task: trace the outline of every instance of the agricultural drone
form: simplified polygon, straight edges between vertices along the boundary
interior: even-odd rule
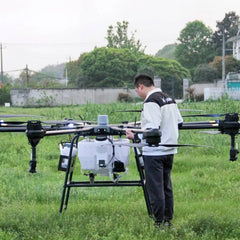
[[[65,120],[61,121],[45,121],[33,120],[25,122],[23,121],[12,121],[0,120],[0,132],[24,132],[32,149],[29,172],[36,173],[36,167],[37,163],[36,152],[37,146],[42,138],[49,136],[71,134],[76,135],[68,142],[63,142],[59,144],[60,152],[60,157],[58,165],[58,170],[66,172],[60,208],[60,212],[62,212],[63,206],[67,207],[71,187],[96,187],[119,186],[142,186],[148,212],[151,216],[151,210],[147,192],[145,187],[145,183],[144,167],[140,149],[144,146],[185,147],[199,147],[199,145],[181,144],[161,144],[161,134],[158,129],[143,130],[137,122],[117,124],[108,124],[108,115],[99,115],[97,124],[95,125],[90,122],[84,121]],[[238,113],[228,113],[226,114],[207,114],[203,115],[199,114],[182,116],[185,117],[225,117],[221,120],[216,120],[196,122],[185,122],[178,128],[181,130],[190,130],[195,129],[208,130],[207,132],[213,134],[227,134],[231,136],[230,161],[236,161],[239,152],[236,146],[235,138],[239,133],[240,125]],[[130,147],[133,147],[136,163],[140,178],[140,180],[121,181],[120,178],[127,173],[127,168],[129,161]],[[89,177],[88,181],[72,181],[76,156],[78,156],[83,174]],[[139,143],[135,142],[131,143],[124,137],[128,128],[135,132],[143,134],[143,142]],[[95,181],[96,175],[106,176],[110,176],[110,181]],[[11,117],[19,117],[27,115],[0,115],[0,119]]]

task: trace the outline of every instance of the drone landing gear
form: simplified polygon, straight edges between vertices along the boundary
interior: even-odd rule
[[[32,149],[31,159],[29,163],[30,167],[29,172],[34,173],[36,173],[36,167],[37,163],[36,156],[36,147],[45,134],[45,130],[43,129],[40,121],[28,121],[27,126],[26,134],[28,138],[29,144],[31,145]]]
[[[226,115],[224,120],[219,120],[219,129],[221,132],[221,133],[230,135],[231,139],[230,158],[229,160],[231,161],[235,161],[237,160],[237,156],[239,152],[237,148],[235,148],[235,137],[239,132],[240,125],[238,121],[239,121],[239,117],[237,113],[233,113],[235,114],[226,114]]]
[[[64,206],[64,210],[66,210],[68,205],[68,202],[70,194],[70,189],[73,187],[121,187],[126,186],[130,187],[131,186],[141,186],[143,190],[145,200],[149,216],[152,216],[152,212],[148,195],[145,184],[145,179],[144,168],[145,167],[141,166],[140,159],[140,155],[136,148],[134,148],[135,156],[136,163],[140,178],[140,180],[119,181],[119,179],[116,181],[95,181],[95,176],[93,173],[89,175],[89,181],[72,181],[73,173],[74,169],[72,161],[72,151],[74,144],[78,145],[77,144],[79,136],[75,136],[72,140],[71,145],[69,156],[68,166],[66,172],[61,201],[59,213],[60,212],[61,214]],[[116,174],[115,177],[119,178]]]
[[[236,148],[235,147],[235,134],[230,135],[231,137],[231,142],[230,155],[230,159],[228,160],[232,161],[236,161],[237,160],[237,156],[239,152],[240,151]]]
[[[94,184],[95,178],[95,174],[93,173],[89,173],[87,174],[83,174],[86,175],[90,178],[89,179],[90,184]]]

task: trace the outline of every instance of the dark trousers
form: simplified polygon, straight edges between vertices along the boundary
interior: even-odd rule
[[[143,156],[144,164],[146,179],[146,188],[149,195],[150,202],[153,213],[155,220],[160,222],[163,221],[170,221],[173,217],[173,210],[174,206],[172,186],[171,179],[171,172],[173,163],[173,159],[174,155],[165,155],[163,156]]]

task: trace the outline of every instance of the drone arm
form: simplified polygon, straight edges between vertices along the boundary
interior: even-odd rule
[[[11,127],[7,126],[7,127],[1,125],[0,128],[0,132],[25,132],[26,131],[26,127]]]
[[[85,135],[88,135],[89,132],[89,135],[92,129],[93,131],[93,127],[88,127],[90,128],[81,128],[65,129],[49,130],[48,129],[45,133],[45,136],[50,136],[59,135],[68,134],[81,133]]]
[[[231,139],[230,157],[230,161],[235,161],[237,160],[237,156],[239,152],[235,147],[235,137],[238,133],[239,135],[240,124],[239,120],[238,113],[235,113],[231,114],[226,114],[224,120],[217,120],[206,122],[191,122],[183,123],[183,126],[179,129],[218,129],[222,134],[226,134],[230,135]]]
[[[183,123],[184,122],[182,122],[178,124],[178,129],[180,129],[182,127]]]
[[[187,130],[190,129],[188,130],[197,129],[219,129],[219,124],[217,123],[212,124],[210,123],[203,123],[194,122],[190,123],[183,123],[181,127],[179,129]]]

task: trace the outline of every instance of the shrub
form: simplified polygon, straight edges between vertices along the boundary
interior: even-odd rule
[[[196,94],[194,91],[196,90],[193,88],[189,88],[185,90],[187,91],[186,97],[186,100],[189,101],[193,101],[197,102],[205,100],[204,99],[204,94]]]
[[[4,105],[5,102],[11,102],[10,93],[11,84],[7,83],[7,84],[1,87],[0,88],[0,105]]]
[[[129,94],[125,93],[119,93],[118,97],[118,101],[123,102],[131,102],[132,100],[132,98]]]

